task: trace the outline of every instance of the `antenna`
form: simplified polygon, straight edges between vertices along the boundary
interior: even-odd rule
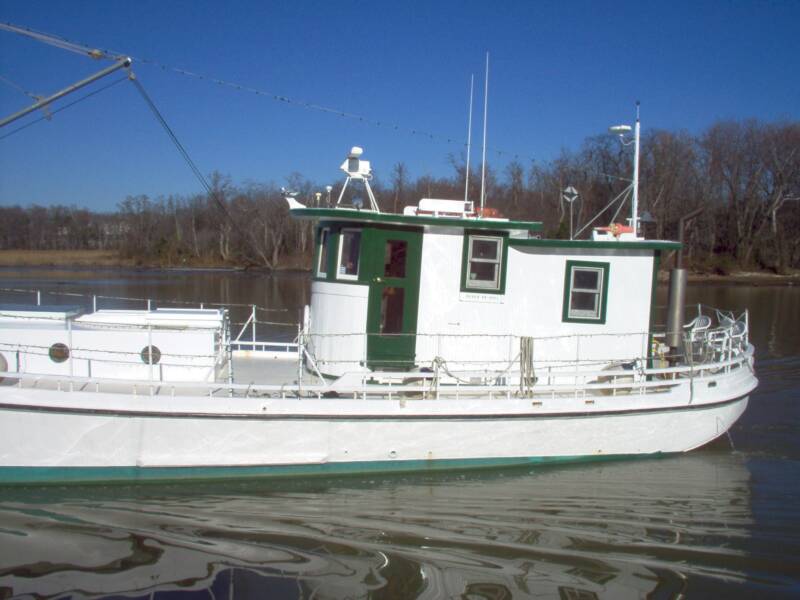
[[[465,195],[464,199],[465,203],[468,202],[469,190],[470,155],[471,145],[472,116],[473,110],[473,98],[474,74],[471,74],[470,87],[469,113],[468,122],[468,134],[467,147],[465,185]]]
[[[489,67],[489,53],[487,50],[486,55],[485,80],[484,116],[483,131],[482,167],[481,182],[480,211],[482,216],[485,202],[485,178],[486,156],[487,126],[488,100],[488,89]]]
[[[635,138],[634,157],[633,189],[632,194],[632,216],[631,223],[633,230],[634,237],[637,237],[639,232],[638,221],[638,198],[639,176],[640,133],[640,117],[639,112],[640,104],[638,100],[636,102],[636,117],[634,133]]]

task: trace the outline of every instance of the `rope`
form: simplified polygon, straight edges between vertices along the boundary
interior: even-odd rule
[[[534,362],[534,337],[524,336],[520,338],[520,394],[527,396],[533,392],[533,386],[537,380],[535,373]]]

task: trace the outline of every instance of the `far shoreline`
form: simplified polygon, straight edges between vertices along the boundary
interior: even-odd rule
[[[192,261],[181,264],[142,263],[134,260],[121,258],[115,250],[0,250],[0,268],[6,269],[51,268],[75,269],[88,268],[167,271],[185,272],[262,273],[267,275],[275,273],[286,274],[306,273],[310,271],[309,267],[300,266],[297,257],[271,270],[264,267],[249,267]],[[789,286],[800,285],[800,270],[785,274],[778,274],[768,271],[735,271],[728,273],[703,273],[689,270],[688,279],[689,284],[706,283],[761,286]],[[660,270],[657,283],[664,286],[669,280],[669,270]]]

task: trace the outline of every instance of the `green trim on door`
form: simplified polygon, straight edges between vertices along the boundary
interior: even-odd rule
[[[563,303],[562,322],[592,324],[605,324],[610,270],[610,263],[606,262],[580,261],[566,260]],[[570,303],[572,288],[572,270],[576,267],[583,267],[602,270],[602,284],[600,292],[600,301],[599,314],[598,318],[570,316]]]
[[[362,235],[362,272],[370,287],[367,320],[367,367],[376,370],[409,370],[415,366],[417,325],[423,230],[408,228],[378,226],[364,227]],[[387,274],[386,256],[387,244],[393,244],[394,250],[404,249],[404,258],[401,277],[398,270]],[[394,312],[394,318],[387,320],[387,310],[402,311],[402,319]],[[394,330],[390,333],[384,333],[384,327],[388,324]]]
[[[488,294],[505,294],[507,266],[508,260],[509,236],[508,232],[487,231],[473,230],[465,230],[462,245],[462,253],[460,283],[460,291],[465,293]],[[470,237],[489,238],[498,238],[502,240],[502,247],[500,264],[499,287],[494,289],[479,287],[471,287],[467,286],[467,277],[469,270],[469,241]]]

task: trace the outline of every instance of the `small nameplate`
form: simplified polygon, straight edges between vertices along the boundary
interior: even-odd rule
[[[459,301],[468,302],[503,304],[504,302],[504,295],[500,294],[488,294],[474,293],[460,292]]]

